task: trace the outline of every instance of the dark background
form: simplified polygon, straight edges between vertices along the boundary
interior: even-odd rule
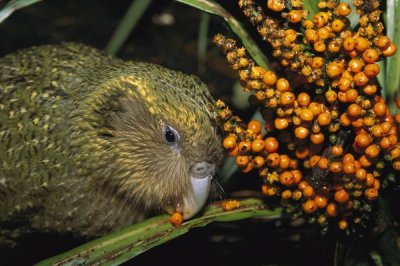
[[[153,249],[125,264],[128,265],[203,265],[332,265],[333,261],[335,242],[329,237],[322,238],[316,228],[294,226],[285,220],[277,222],[252,219],[235,223],[213,224],[204,228],[196,229],[185,235]],[[195,9],[173,1],[159,0],[154,1],[117,56],[125,59],[152,62],[199,76],[206,83],[215,98],[221,98],[229,104],[231,100],[231,88],[236,79],[235,73],[231,71],[222,54],[211,42],[212,36],[217,33],[233,36],[221,18],[211,17],[209,32],[209,40],[206,64],[203,68],[207,71],[199,71],[199,64],[197,60],[197,51],[198,29],[201,12]],[[62,41],[81,42],[101,49],[105,47],[118,23],[131,2],[126,0],[113,1],[109,0],[68,0],[62,1],[46,0],[15,13],[0,25],[0,57],[18,49],[43,44],[58,43]],[[0,265],[28,265],[71,248],[84,242],[68,236],[44,235],[35,235],[25,238],[14,250],[0,250]],[[228,196],[233,192],[241,190],[259,190],[259,179],[255,176],[237,176],[233,178],[234,182],[225,187]],[[240,19],[245,20],[238,11],[235,1],[220,1]],[[163,14],[171,15],[174,19],[174,24],[164,25],[154,22]],[[252,114],[252,110],[241,111],[237,110],[238,114],[247,119]]]

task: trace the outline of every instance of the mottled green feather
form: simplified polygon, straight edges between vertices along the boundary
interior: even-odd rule
[[[150,213],[174,205],[190,192],[188,173],[191,166],[198,161],[220,162],[221,153],[220,142],[215,129],[216,114],[206,86],[194,77],[151,64],[128,62],[107,56],[95,49],[82,45],[69,43],[56,46],[41,46],[22,50],[0,59],[0,242],[11,242],[23,233],[38,231],[70,232],[83,236],[93,236],[100,235],[140,220]],[[166,145],[161,132],[166,124],[180,131],[181,139],[178,153]]]

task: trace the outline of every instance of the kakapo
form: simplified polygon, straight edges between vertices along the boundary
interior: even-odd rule
[[[185,219],[192,218],[203,206],[213,185],[212,179],[222,155],[221,141],[218,135],[217,117],[211,97],[206,87],[198,78],[151,64],[126,61],[108,56],[93,48],[80,44],[67,43],[58,45],[46,45],[21,50],[0,59],[0,242],[12,242],[21,235],[35,231],[65,233],[91,237],[101,235],[146,218],[149,214],[166,211],[182,210]]]

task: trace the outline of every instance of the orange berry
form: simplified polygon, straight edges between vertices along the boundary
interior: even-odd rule
[[[298,190],[294,190],[296,191],[293,191],[292,195],[292,199],[298,201],[296,200],[300,200],[302,197],[302,192]]]
[[[317,56],[316,56],[312,58],[312,62],[311,65],[313,69],[319,69],[323,67],[324,65],[324,58]]]
[[[309,198],[310,197],[314,196],[315,192],[314,188],[311,186],[310,185],[306,186],[303,190],[303,194],[304,196]]]
[[[374,84],[370,84],[366,85],[366,86],[362,88],[364,93],[367,95],[372,95],[376,94],[378,89],[376,85]]]
[[[290,159],[289,167],[292,169],[298,169],[298,160],[296,159]]]
[[[329,113],[325,112],[320,114],[319,113],[317,120],[319,125],[322,126],[326,126],[330,124],[331,120],[331,115]]]
[[[301,181],[302,177],[302,172],[300,170],[294,169],[295,170],[291,170],[291,172],[293,175],[294,179],[294,183],[297,184]]]
[[[329,167],[329,163],[330,163],[328,159],[325,157],[321,157],[321,158],[318,162],[318,167],[322,169],[327,169]]]
[[[377,190],[379,190],[380,186],[380,180],[379,179],[375,179],[373,187]]]
[[[291,42],[294,42],[297,38],[297,32],[295,30],[291,29],[287,29],[286,31],[285,29],[285,35],[287,40]]]
[[[304,108],[303,110],[302,108],[300,115],[300,119],[304,121],[312,121],[314,117],[314,116],[313,112],[309,109],[308,108]]]
[[[326,67],[326,71],[327,75],[331,78],[335,78],[339,76],[342,72],[342,69],[340,65],[336,62],[330,62]]]
[[[338,86],[341,91],[346,91],[350,89],[352,84],[352,80],[346,77],[343,77],[343,76],[339,79],[338,84]]]
[[[353,162],[348,162],[344,164],[343,167],[343,172],[346,174],[351,175],[349,174],[354,174],[356,170],[355,165]]]
[[[328,90],[325,94],[326,100],[330,103],[334,103],[336,101],[337,97],[337,93],[333,90]]]
[[[326,213],[327,211],[328,216],[332,217],[336,217],[338,214],[338,208],[336,204],[332,202],[328,204],[326,208]]]
[[[381,123],[381,127],[384,134],[389,133],[392,127],[392,123],[388,122],[389,121],[385,121]]]
[[[352,119],[351,124],[354,128],[358,129],[363,127],[364,123],[364,122],[363,118],[360,117],[355,119],[354,118]]]
[[[280,156],[280,161],[279,166],[281,169],[285,169],[289,168],[290,164],[290,159],[287,155],[283,154],[281,155]]]
[[[317,30],[317,34],[318,36],[321,40],[325,40],[329,38],[330,36],[331,30],[326,27],[322,27]]]
[[[379,58],[379,54],[377,50],[372,48],[369,48],[364,51],[362,55],[364,62],[368,63],[368,64],[376,62]]]
[[[320,104],[316,102],[311,102],[308,107],[312,112],[314,116],[318,116],[322,111],[321,104]]]
[[[378,190],[374,188],[367,188],[364,192],[365,197],[369,200],[375,200],[378,196]]]
[[[178,212],[176,212],[172,214],[170,218],[170,222],[174,225],[177,226],[182,224],[183,222],[183,217],[182,213]]]
[[[362,110],[361,106],[357,105],[359,104],[354,103],[350,105],[349,105],[347,109],[348,114],[353,117],[359,117],[361,114]]]
[[[289,91],[290,89],[290,84],[288,80],[284,78],[279,78],[276,83],[276,89],[281,92]]]
[[[378,145],[376,144],[372,144],[368,146],[365,150],[365,154],[370,158],[374,158],[378,156],[380,152],[380,149]]]
[[[346,101],[352,103],[350,102],[355,102],[357,99],[359,95],[358,96],[358,91],[355,89],[350,89],[345,92],[346,100]]]
[[[322,41],[316,41],[313,45],[315,51],[318,52],[322,52],[326,51],[326,44]]]
[[[342,31],[345,25],[343,21],[339,19],[334,19],[331,24],[332,30],[337,33]]]
[[[318,41],[319,38],[316,31],[313,29],[307,29],[305,32],[305,36],[306,40],[310,43],[314,43]]]
[[[265,145],[264,140],[260,139],[257,139],[252,142],[252,151],[256,153],[261,152],[263,150],[264,150]]]
[[[252,120],[248,123],[247,128],[252,130],[254,133],[255,134],[259,134],[261,131],[261,127],[262,127],[260,122],[256,120]]]
[[[364,64],[365,63],[361,60],[357,58],[353,58],[355,59],[351,59],[348,64],[348,70],[349,70],[354,73],[358,73],[358,72],[362,71]]]
[[[300,126],[295,128],[295,136],[300,139],[302,139],[306,138],[309,134],[309,130],[305,127]]]
[[[361,168],[359,169],[357,169],[355,173],[356,178],[360,181],[364,181],[365,180],[367,175],[367,171],[365,169]]]
[[[253,160],[253,164],[255,168],[259,168],[263,166],[265,164],[265,160],[264,157],[260,156],[255,156]]]
[[[302,191],[306,188],[305,187],[309,186],[308,182],[305,180],[302,181],[301,180],[299,184],[298,182],[298,189]]]
[[[282,130],[287,128],[289,124],[289,121],[285,118],[276,118],[274,121],[275,128],[279,130]]]
[[[297,147],[295,151],[295,154],[296,158],[301,159],[302,159],[306,158],[309,154],[309,149],[307,147],[303,146],[299,147]]]
[[[329,17],[328,13],[324,12],[319,12],[313,16],[313,22],[317,28],[321,28],[322,27],[328,22],[329,18]]]
[[[351,13],[351,9],[349,4],[345,2],[341,2],[336,8],[336,12],[341,16],[347,16]]]
[[[340,145],[336,145],[332,146],[331,150],[331,154],[335,157],[338,157],[342,155],[343,153],[343,147]]]
[[[304,212],[308,214],[314,213],[317,209],[317,207],[316,203],[312,200],[308,200],[304,203],[303,208]]]
[[[266,138],[264,142],[265,144],[265,150],[269,153],[273,153],[277,151],[279,146],[279,144],[275,137],[269,137],[267,138]]]
[[[361,165],[363,168],[367,168],[371,166],[372,164],[371,160],[369,158],[368,159],[366,155],[362,155],[358,160]]]
[[[322,144],[324,141],[324,134],[322,133],[314,133],[310,135],[310,139],[312,143],[317,144]]]
[[[292,191],[290,190],[286,190],[282,192],[281,197],[284,199],[288,199],[292,197]]]
[[[266,71],[264,74],[263,78],[263,82],[267,85],[271,86],[275,85],[277,81],[277,77],[275,73],[272,71]]]
[[[390,152],[391,157],[392,159],[396,159],[400,157],[400,147],[397,147],[393,148]]]
[[[314,198],[314,202],[315,202],[318,208],[325,208],[327,206],[328,202],[328,198],[325,196],[324,196],[317,194]]]
[[[289,186],[293,185],[295,181],[293,174],[289,171],[284,171],[286,172],[282,172],[279,176],[279,180],[282,185]]]
[[[345,220],[340,220],[338,223],[338,227],[342,230],[343,230],[347,229],[348,225],[347,221]]]
[[[227,136],[223,141],[223,147],[227,149],[233,149],[237,146],[236,145],[237,138],[233,136]]]
[[[375,63],[370,63],[372,64],[367,64],[364,68],[364,72],[367,77],[371,78],[375,77],[380,73],[380,69],[379,65]]]
[[[245,153],[251,150],[252,143],[248,141],[241,141],[238,146],[239,150],[239,152],[244,153]]]
[[[373,107],[374,113],[378,116],[385,116],[387,112],[387,107],[385,103],[383,102],[379,102],[375,103]]]
[[[340,44],[337,40],[333,40],[329,42],[328,47],[328,51],[331,53],[338,53],[340,50],[341,45]]]
[[[344,126],[345,127],[349,126],[351,123],[350,119],[347,113],[342,113],[340,117],[340,125]]]
[[[364,148],[368,147],[372,140],[368,133],[359,133],[355,138],[355,142],[359,147]]]
[[[291,92],[287,91],[283,93],[280,96],[280,103],[283,105],[292,105],[294,102],[296,98],[294,94]]]
[[[357,37],[355,41],[355,49],[360,52],[362,52],[369,48],[370,45],[368,39],[361,37]]]
[[[349,195],[346,190],[342,189],[337,191],[336,191],[334,195],[334,200],[339,203],[344,203],[348,201],[350,196]]]
[[[338,94],[338,98],[339,102],[346,103],[347,101],[346,97],[346,93],[342,91],[339,91]]]
[[[264,184],[261,186],[261,190],[264,195],[268,196],[272,196],[276,195],[278,191],[277,187],[273,185],[268,185]]]
[[[348,37],[344,39],[343,44],[343,48],[347,51],[353,51],[355,49],[355,45],[356,43],[354,38],[352,37]]]
[[[354,84],[358,86],[364,86],[368,84],[369,80],[368,76],[363,72],[359,72],[354,75]]]
[[[343,164],[340,162],[331,162],[329,168],[329,170],[333,173],[341,173],[343,169]]]
[[[310,103],[310,98],[309,94],[308,94],[304,92],[303,92],[298,95],[297,100],[299,104],[300,105],[304,107],[307,107]]]
[[[391,44],[384,50],[383,50],[382,54],[387,57],[390,56],[394,55],[395,54],[397,50],[397,46],[393,43],[389,43]]]
[[[236,200],[227,200],[222,203],[222,206],[225,211],[229,211],[237,208],[240,206],[240,202]]]
[[[302,10],[292,10],[288,13],[288,17],[287,18],[289,22],[293,23],[297,23],[301,21],[302,20],[303,12]]]
[[[372,128],[371,132],[374,137],[381,137],[383,134],[383,130],[381,126],[382,125],[376,125]]]
[[[354,156],[350,153],[346,153],[342,158],[342,163],[344,164],[350,162],[352,162],[353,164],[354,160]]]
[[[379,142],[380,149],[381,147],[382,149],[386,150],[393,146],[395,144],[391,144],[393,143],[391,142],[389,137],[383,137]]]
[[[269,9],[275,12],[281,12],[285,7],[285,5],[283,1],[269,0],[267,1],[267,5],[268,9]]]
[[[266,160],[267,158],[267,165],[270,167],[278,167],[280,163],[280,157],[278,153],[270,153],[269,155],[268,153]]]
[[[376,41],[376,45],[381,49],[385,49],[390,45],[391,41],[389,37],[384,35],[382,35],[378,37]]]
[[[240,155],[236,157],[236,164],[240,167],[246,167],[249,163],[249,157],[247,156]]]
[[[230,149],[228,154],[231,156],[237,156],[239,153],[239,149],[237,145],[233,148],[231,149]]]
[[[313,167],[316,165],[321,158],[321,156],[317,155],[312,155],[309,160],[310,166]]]

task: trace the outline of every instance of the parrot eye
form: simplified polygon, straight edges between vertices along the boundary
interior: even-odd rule
[[[165,126],[163,129],[163,134],[164,140],[167,144],[172,145],[176,145],[178,142],[180,137],[178,132],[173,128],[169,126]]]

